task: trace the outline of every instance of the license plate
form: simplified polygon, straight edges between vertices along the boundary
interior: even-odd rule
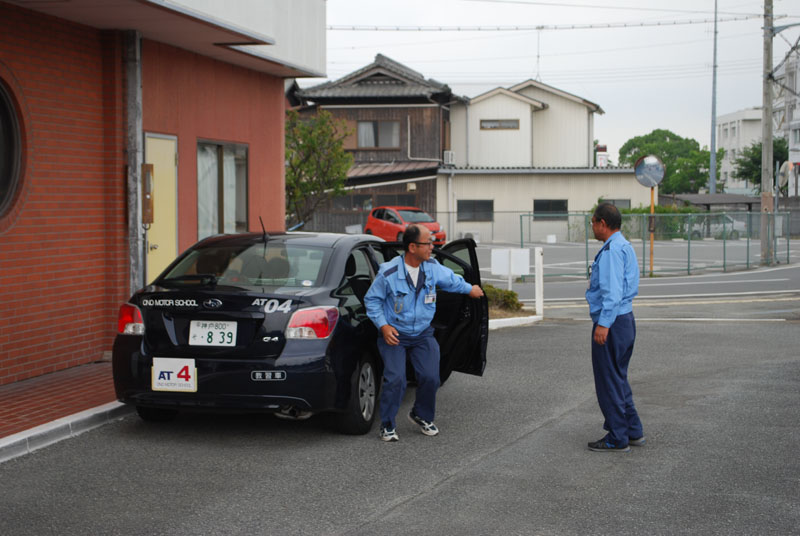
[[[237,322],[219,321],[191,321],[190,326],[189,341],[189,345],[198,346],[235,346],[236,342],[237,326]]]
[[[153,391],[193,392],[197,392],[197,372],[194,359],[164,358],[154,357],[153,360],[151,385]]]

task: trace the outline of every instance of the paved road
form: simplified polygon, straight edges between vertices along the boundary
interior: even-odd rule
[[[415,534],[474,535],[583,534],[800,534],[800,457],[796,454],[800,438],[800,365],[798,323],[771,312],[766,322],[684,321],[698,314],[693,305],[683,305],[681,319],[642,320],[631,372],[633,389],[646,429],[649,444],[628,454],[591,453],[585,443],[601,436],[601,418],[594,396],[588,352],[589,323],[557,318],[527,327],[492,331],[485,377],[455,375],[440,391],[437,421],[443,433],[430,439],[400,424],[400,443],[382,444],[375,433],[361,437],[337,436],[322,417],[294,424],[263,416],[184,416],[172,425],[152,426],[131,417],[0,465],[0,534],[217,534],[336,535]],[[723,318],[732,306],[710,304],[712,317]],[[749,317],[766,304],[740,304]],[[636,307],[637,317],[652,316],[649,309]]]

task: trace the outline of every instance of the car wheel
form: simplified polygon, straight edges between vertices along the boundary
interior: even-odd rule
[[[370,432],[376,413],[378,397],[378,378],[373,357],[369,355],[365,355],[360,362],[351,380],[351,389],[349,401],[345,412],[338,415],[337,426],[340,432],[351,435],[362,435]]]
[[[403,237],[403,233],[401,231],[397,236],[397,242],[402,242]]]
[[[693,231],[691,234],[691,238],[694,239],[700,239],[701,237],[701,235],[699,231]]]
[[[167,422],[173,420],[177,415],[178,411],[173,409],[156,408],[144,406],[136,406],[136,410],[140,418],[145,421],[152,422]]]
[[[729,237],[732,240],[737,240],[739,239],[739,235],[738,231],[734,230],[730,232]]]

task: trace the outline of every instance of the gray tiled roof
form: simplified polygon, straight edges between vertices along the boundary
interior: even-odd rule
[[[422,97],[426,98],[438,93],[450,93],[450,89],[447,85],[432,79],[425,79],[423,75],[385,56],[378,54],[373,63],[343,77],[337,80],[325,83],[299,91],[300,96],[308,99],[343,98],[416,97]]]
[[[439,162],[432,162],[402,161],[401,162],[383,163],[358,163],[353,165],[348,172],[348,179],[359,177],[367,177],[409,172],[424,171],[435,173],[440,165]]]

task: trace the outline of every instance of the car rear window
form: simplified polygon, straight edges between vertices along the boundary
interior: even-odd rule
[[[268,242],[265,247],[263,243],[246,246],[215,246],[202,248],[190,251],[177,265],[160,279],[160,283],[197,284],[213,284],[249,287],[316,287],[320,285],[330,252],[329,248],[289,244],[282,242]]]
[[[414,223],[426,223],[435,221],[432,217],[423,211],[417,210],[418,211],[406,210],[399,210],[399,212],[404,221]]]

